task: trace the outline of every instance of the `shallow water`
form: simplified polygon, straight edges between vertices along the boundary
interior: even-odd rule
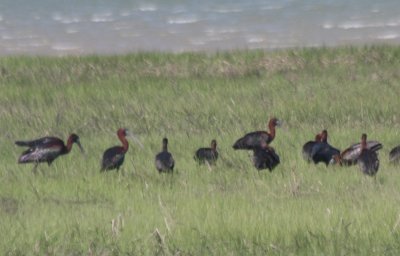
[[[400,1],[396,0],[377,1],[365,0],[278,0],[232,1],[224,0],[216,2],[208,0],[200,1],[176,1],[172,0],[139,2],[122,0],[107,1],[103,0],[90,1],[84,0],[59,1],[49,0],[8,0],[0,2],[0,55],[21,54],[42,54],[57,55],[80,54],[109,54],[139,51],[168,51],[172,52],[191,51],[211,51],[233,49],[251,49],[255,48],[270,49],[290,47],[319,46],[329,46],[372,43],[397,44],[400,42]]]

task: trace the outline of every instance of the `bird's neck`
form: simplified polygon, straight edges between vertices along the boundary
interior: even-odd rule
[[[167,144],[163,144],[162,151],[164,152],[168,152],[168,148]]]
[[[122,144],[122,146],[124,153],[128,151],[129,147],[129,144],[125,136],[119,136],[119,138]]]
[[[362,140],[361,143],[361,150],[367,149],[367,144],[366,140]]]
[[[65,147],[65,153],[69,153],[71,151],[73,142],[71,137],[69,137],[67,141],[67,145]]]
[[[269,133],[272,139],[273,137],[274,139],[276,132],[276,130],[274,125],[269,125]]]

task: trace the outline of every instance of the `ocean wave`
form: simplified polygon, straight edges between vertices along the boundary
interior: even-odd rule
[[[120,11],[119,14],[121,17],[126,17],[131,15],[131,12],[127,11]]]
[[[379,39],[384,40],[389,40],[399,38],[399,34],[395,33],[386,33],[388,34],[384,34],[376,37]]]
[[[79,30],[72,28],[68,28],[64,31],[68,34],[72,34],[80,32],[79,31]]]
[[[243,11],[243,9],[237,8],[219,8],[215,9],[210,10],[217,13],[239,13]]]
[[[248,37],[246,41],[248,42],[246,43],[261,43],[265,41],[265,39],[261,37],[255,36],[252,36]]]
[[[265,6],[260,9],[264,10],[278,10],[283,9],[283,6],[276,5],[273,5],[269,6]]]
[[[198,18],[195,16],[186,16],[182,17],[172,17],[167,19],[168,24],[189,24],[198,22]]]
[[[223,28],[219,29],[213,28],[209,28],[204,31],[208,36],[211,36],[221,34],[229,34],[236,33],[237,31],[236,29],[232,28]]]
[[[52,15],[52,19],[55,21],[59,22],[63,24],[67,24],[78,23],[82,21],[77,17],[69,17],[62,15],[59,13],[53,13]]]
[[[91,21],[96,23],[101,22],[110,22],[114,21],[114,18],[112,17],[112,13],[104,13],[102,14],[93,14],[91,20]]]
[[[157,11],[157,6],[153,4],[143,4],[139,6],[139,10],[143,12],[148,12]]]
[[[56,44],[51,46],[52,49],[58,51],[75,51],[81,49],[77,46],[66,44]]]

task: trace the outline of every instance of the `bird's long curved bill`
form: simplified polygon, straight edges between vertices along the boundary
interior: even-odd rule
[[[144,148],[143,144],[141,142],[137,136],[131,132],[128,132],[127,135],[127,137],[131,138],[142,148]]]
[[[81,141],[77,141],[76,143],[80,149],[83,154],[85,154],[85,152],[80,142]]]
[[[283,121],[281,120],[277,120],[276,125],[277,127],[281,127],[283,125]]]

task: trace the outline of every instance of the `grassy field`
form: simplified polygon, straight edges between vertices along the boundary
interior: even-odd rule
[[[177,54],[143,53],[122,56],[48,57],[0,57],[0,238],[0,252],[4,255],[308,255],[400,255],[400,168],[388,164],[388,151],[400,143],[400,47],[370,46],[366,47],[296,49],[270,52],[258,51],[242,51],[212,54],[192,53]],[[384,144],[380,154],[381,166],[376,178],[366,177],[355,167],[343,168],[308,165],[301,157],[301,146],[324,128],[328,129],[331,144],[342,149],[360,140],[362,132]],[[31,139],[53,134],[64,139],[72,132],[78,133],[87,154],[83,156],[75,146],[69,155],[59,157],[51,167],[42,164],[37,175],[31,173],[32,165],[17,165],[17,159],[23,149],[13,144],[16,139]],[[234,151],[231,146],[236,139],[249,131],[265,129],[268,119],[274,115],[284,121],[272,143],[281,159],[281,164],[272,172],[254,170],[247,151]],[[100,173],[100,159],[104,150],[119,143],[116,132],[119,127],[126,127],[139,136],[144,145],[142,150],[132,141],[121,172]],[[154,155],[161,150],[161,141],[164,136],[168,137],[176,163],[175,175],[159,175],[154,166]],[[213,138],[217,139],[221,158],[213,169],[196,165],[192,157],[197,147],[208,146]]]

